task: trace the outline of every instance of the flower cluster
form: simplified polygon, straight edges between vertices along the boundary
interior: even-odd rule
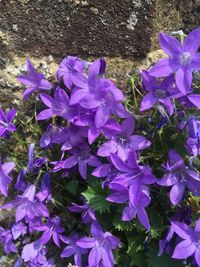
[[[0,241],[6,254],[13,252],[19,256],[13,266],[45,267],[56,266],[56,257],[69,259],[73,255],[75,264],[79,267],[113,267],[115,262],[113,254],[124,248],[123,242],[109,231],[114,231],[111,225],[104,223],[105,218],[96,206],[104,203],[120,217],[120,222],[137,228],[139,222],[144,233],[152,237],[151,227],[152,223],[150,210],[155,204],[155,199],[160,193],[168,201],[167,187],[170,187],[168,205],[174,212],[167,235],[159,242],[159,257],[164,253],[173,253],[172,258],[183,259],[193,256],[193,263],[200,266],[200,221],[196,216],[195,228],[191,210],[186,204],[191,198],[200,197],[200,173],[194,164],[200,153],[200,120],[196,113],[200,106],[200,95],[191,74],[200,69],[200,28],[189,34],[182,42],[171,36],[160,33],[160,46],[170,57],[161,60],[148,70],[141,71],[142,89],[146,93],[141,102],[140,110],[135,109],[134,115],[125,108],[125,98],[121,90],[117,88],[113,81],[105,77],[106,63],[102,58],[91,63],[83,61],[76,57],[68,56],[60,64],[57,73],[57,81],[54,86],[41,74],[36,71],[31,62],[27,60],[28,76],[19,76],[18,80],[27,87],[23,96],[25,102],[34,93],[39,93],[41,108],[37,115],[37,121],[44,121],[46,129],[40,139],[39,144],[41,150],[54,152],[49,156],[35,156],[35,144],[29,144],[28,161],[23,169],[16,168],[14,183],[15,194],[11,194],[9,199],[0,208],[4,210],[15,209],[15,219],[8,229],[0,228]],[[181,149],[170,144],[160,157],[156,145],[157,141],[154,132],[158,130],[163,150],[162,133],[167,124],[179,135],[184,131],[185,143],[181,143]],[[63,180],[68,183],[60,190],[65,190],[69,181],[87,189],[85,195],[82,189],[75,192],[73,203],[64,200],[58,204],[53,192],[62,184]],[[15,162],[0,162],[0,193],[6,197],[12,180],[10,174],[15,167]],[[17,111],[11,110],[6,114],[0,109],[0,137],[4,138],[16,129],[12,121]],[[154,117],[161,115],[161,121],[156,121],[156,126],[147,130],[145,124],[140,122],[141,113],[147,110],[152,112],[150,116],[145,112],[144,118],[148,117],[148,123],[153,123]],[[64,217],[67,213],[70,218],[80,217],[78,225],[72,220],[70,227]],[[53,175],[60,176],[55,188],[51,186]],[[56,246],[59,252],[53,258],[51,246]],[[98,184],[98,196],[86,194],[95,194],[94,184]],[[170,245],[174,238],[176,246],[173,252]],[[180,109],[187,111],[182,115]],[[166,153],[169,158],[165,164]],[[61,123],[54,123],[57,118]],[[69,191],[73,196],[73,190]]]

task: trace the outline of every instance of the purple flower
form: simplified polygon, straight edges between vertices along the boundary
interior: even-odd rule
[[[147,213],[146,212],[145,208],[150,204],[151,200],[150,196],[149,195],[149,191],[147,188],[143,187],[140,192],[140,194],[138,197],[138,201],[137,205],[133,205],[133,204],[130,198],[129,204],[130,205],[123,210],[122,219],[124,221],[129,221],[136,217],[136,214],[140,222],[147,230],[148,232],[150,229],[150,225]]]
[[[78,165],[78,169],[80,174],[83,179],[86,179],[87,177],[87,165],[96,167],[100,165],[101,163],[96,156],[92,155],[89,148],[86,144],[82,144],[79,148],[75,148],[70,151],[69,151],[72,155],[65,160],[63,164],[63,168],[69,169],[75,166],[76,165]]]
[[[13,242],[13,236],[11,230],[4,230],[1,226],[0,229],[0,243],[3,245],[5,253],[8,254],[12,252],[17,253],[18,250],[17,249],[14,243]]]
[[[200,70],[200,54],[196,52],[200,46],[200,29],[198,28],[190,33],[185,39],[182,45],[176,38],[170,36],[160,32],[160,45],[163,50],[169,55],[169,58],[160,60],[159,62],[150,69],[149,74],[156,77],[164,77],[176,72],[176,83],[180,91],[185,95],[186,95],[188,91],[191,87],[192,81],[192,74],[193,70]]]
[[[73,255],[74,255],[74,260],[75,264],[79,267],[82,267],[82,262],[81,257],[82,255],[87,253],[89,251],[86,249],[82,248],[78,246],[76,242],[79,240],[78,234],[74,234],[69,238],[63,237],[62,240],[65,243],[69,245],[62,251],[61,255],[61,258],[69,257]]]
[[[52,238],[55,244],[59,247],[60,247],[60,239],[61,233],[65,232],[64,231],[64,227],[63,229],[60,225],[60,218],[57,216],[53,218],[48,218],[48,222],[45,224],[39,225],[34,227],[35,229],[35,230],[44,232],[41,238],[40,237],[40,241],[43,245],[49,242],[50,239]]]
[[[102,188],[104,189],[105,185],[109,185],[110,181],[111,183],[113,179],[116,178],[117,174],[118,174],[118,170],[114,167],[112,163],[105,163],[107,164],[103,164],[97,167],[92,173],[93,176],[100,178],[105,178],[105,179],[102,184]]]
[[[57,138],[56,138],[59,134],[61,131],[62,130],[58,127],[51,124],[50,124],[47,129],[45,133],[42,136],[40,140],[40,147],[43,148],[47,148],[51,146],[52,144],[56,144],[57,142]]]
[[[190,228],[188,225],[177,221],[173,222],[172,221],[172,226],[177,235],[183,239],[175,248],[172,258],[181,259],[186,259],[194,254],[195,254],[195,259],[198,266],[200,266],[200,220],[198,220],[194,229]]]
[[[32,185],[29,185],[23,194],[24,195],[17,195],[15,199],[8,202],[2,206],[0,208],[3,209],[7,209],[16,208],[16,215],[15,213],[16,218],[16,222],[17,222],[21,221],[26,215],[29,219],[32,219],[39,216],[39,217],[43,216],[45,217],[49,217],[49,213],[47,208],[41,203],[37,200],[35,200],[36,187],[35,186],[31,184]]]
[[[94,109],[96,110],[95,117],[95,124],[97,128],[99,128],[105,125],[109,118],[112,113],[115,114],[119,115],[119,112],[121,112],[121,106],[119,106],[120,102],[120,101],[124,101],[124,97],[121,91],[117,88],[115,86],[110,80],[106,79],[101,79],[93,92],[90,92],[83,97],[79,103],[83,108],[90,109]],[[124,116],[121,117],[127,116],[124,111]]]
[[[54,98],[46,94],[40,94],[41,99],[43,102],[48,108],[40,112],[37,117],[37,120],[45,120],[50,118],[54,116],[59,116],[67,120],[71,121],[74,119],[78,112],[75,106],[70,106],[69,103],[69,98],[67,94],[64,90],[59,87],[57,87],[54,93]]]
[[[125,187],[119,184],[112,183],[111,188],[114,192],[106,198],[109,201],[115,203],[120,203],[118,204],[129,202],[129,203],[128,207],[125,207],[123,211],[122,218],[123,221],[130,221],[137,216],[142,225],[148,230],[150,229],[149,219],[145,210],[145,206],[146,208],[150,203],[151,199],[149,195],[149,190],[145,187],[143,186],[140,191],[138,198],[138,202],[137,203],[133,205],[132,200],[129,195],[129,190]]]
[[[186,143],[186,147],[190,155],[196,156],[200,155],[200,121],[195,117],[191,116],[188,120],[188,128],[189,138],[188,138]]]
[[[27,227],[23,222],[19,221],[20,222],[17,222],[13,224],[11,229],[13,237],[14,240],[18,239],[21,235],[24,236],[27,232]]]
[[[113,267],[114,265],[114,260],[112,252],[113,249],[117,249],[118,248],[120,243],[119,239],[115,237],[109,232],[103,232],[99,224],[97,223],[92,223],[91,228],[92,238],[89,238],[85,237],[76,242],[78,246],[79,246],[85,249],[91,249],[88,260],[89,267],[96,267],[100,266]]]
[[[83,73],[83,66],[84,68],[83,62],[82,62],[76,57],[72,56],[68,56],[68,57],[63,59],[60,64],[57,73],[57,77],[59,81],[62,77],[66,87],[69,89],[71,89],[74,83],[73,80],[76,79],[77,74],[79,73]]]
[[[128,157],[126,162],[122,161],[116,154],[112,154],[111,156],[111,160],[113,164],[119,171],[119,173],[114,180],[110,183],[110,187],[112,188],[112,184],[116,183],[126,187],[129,189],[129,197],[131,204],[135,207],[139,206],[138,205],[140,196],[143,185],[145,185],[154,184],[157,180],[153,174],[151,172],[150,168],[147,166],[138,165],[137,161],[136,154],[134,151],[130,151],[132,152],[129,152]]]
[[[22,260],[23,258],[24,262],[33,261],[35,258],[37,261],[37,258],[43,247],[43,244],[42,244],[40,239],[37,240],[24,246],[22,252]]]
[[[187,188],[196,196],[200,196],[200,179],[199,174],[185,166],[184,161],[177,152],[172,149],[171,149],[169,153],[169,162],[164,166],[166,173],[163,178],[159,180],[158,184],[164,186],[172,186],[172,188],[170,192],[170,200],[173,205],[177,205],[183,198],[184,193],[186,188]]]
[[[16,127],[15,126],[12,122],[16,114],[16,110],[14,109],[11,110],[6,113],[1,109],[0,110],[0,138],[2,138],[7,137],[7,136],[9,132],[13,132],[16,131]]]
[[[129,118],[125,119],[122,123],[120,132],[115,131],[115,132],[110,131],[109,135],[105,133],[106,137],[110,139],[111,140],[104,143],[104,144],[99,147],[97,155],[104,157],[106,157],[111,155],[111,153],[117,153],[118,156],[124,161],[128,158],[128,153],[132,150],[141,150],[147,148],[151,143],[145,137],[138,135],[132,135],[134,128],[134,121],[133,116]]]
[[[171,245],[170,247],[170,242],[173,237],[175,233],[173,226],[171,225],[164,239],[159,241],[159,251],[158,256],[161,256],[165,250],[166,253],[170,253],[172,249]],[[191,210],[187,208],[180,208],[178,211],[170,220],[171,224],[174,221],[180,220],[186,223],[190,223],[191,221]]]
[[[18,78],[19,82],[27,86],[27,89],[24,91],[23,96],[23,100],[27,100],[32,93],[36,91],[45,90],[50,90],[52,87],[50,83],[45,79],[43,74],[37,73],[33,66],[32,65],[29,59],[27,59],[27,69],[29,73],[29,76],[20,75]]]
[[[29,161],[28,162],[27,167],[29,171],[30,172],[34,173],[38,171],[38,169],[42,167],[47,161],[47,158],[41,158],[35,159],[34,154],[34,150],[35,146],[32,142],[32,144],[30,144],[28,153],[28,157]]]
[[[143,71],[142,74],[142,78],[143,84],[147,92],[147,93],[144,97],[141,104],[140,111],[144,111],[151,108],[152,107],[158,102],[159,102],[164,105],[167,109],[171,116],[174,112],[174,105],[171,99],[171,97],[176,98],[182,95],[174,87],[174,79],[173,75],[171,75],[165,79],[160,83],[157,80],[157,79],[149,75],[148,71]]]
[[[0,191],[3,195],[7,197],[8,193],[8,187],[12,180],[9,175],[11,171],[15,168],[15,163],[13,162],[9,162],[2,164],[1,159],[0,160]]]
[[[17,177],[17,180],[15,184],[14,188],[18,191],[24,192],[27,187],[27,184],[25,182],[25,176],[27,172],[27,171],[28,170],[24,169],[20,171]]]
[[[50,175],[51,174],[47,173],[43,176],[40,188],[40,190],[36,195],[36,196],[39,200],[40,202],[44,202],[46,199],[46,201],[50,201],[52,197],[51,192],[50,179]]]
[[[99,76],[104,74],[105,72],[106,66],[106,62],[102,59],[97,59],[91,64],[90,65],[88,69],[88,78],[86,78],[83,74],[77,73],[76,72],[76,77],[74,77],[74,81],[73,81],[76,86],[73,90],[70,99],[70,105],[78,104],[89,92],[93,92],[94,88],[98,85],[99,80]]]
[[[68,207],[69,210],[73,212],[82,213],[81,216],[82,221],[87,224],[88,223],[95,221],[96,221],[96,218],[94,210],[87,204],[82,205],[78,205],[74,203],[72,203],[72,206]]]

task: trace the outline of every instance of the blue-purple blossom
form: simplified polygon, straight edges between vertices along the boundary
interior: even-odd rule
[[[27,100],[32,93],[38,91],[45,90],[49,90],[53,87],[52,86],[45,78],[43,74],[37,73],[37,72],[34,68],[29,59],[28,58],[26,63],[27,65],[27,69],[29,73],[29,76],[21,75],[18,77],[18,81],[26,86],[28,88],[24,91],[23,96],[23,100]]]
[[[27,226],[21,221],[14,223],[12,226],[11,230],[13,237],[14,240],[18,239],[21,235],[24,236],[27,232]]]
[[[38,231],[42,231],[43,233],[43,234],[40,239],[40,241],[43,245],[49,242],[49,241],[52,237],[54,244],[55,242],[56,246],[60,247],[60,237],[63,232],[64,232],[64,228],[60,226],[60,218],[57,216],[53,218],[48,218],[48,220],[46,224],[44,224],[38,225],[33,228]]]
[[[74,81],[79,73],[83,73],[83,69],[84,65],[82,61],[76,57],[72,56],[67,56],[69,57],[64,58],[59,65],[59,68],[57,72],[57,77],[59,81],[62,77],[66,87],[69,89],[71,89],[74,83]]]
[[[17,253],[18,250],[17,249],[14,243],[13,244],[14,239],[13,241],[13,236],[11,230],[4,230],[1,226],[0,229],[0,243],[3,245],[5,253],[8,254],[12,252]]]
[[[45,217],[49,217],[49,212],[48,210],[42,203],[35,199],[36,188],[35,185],[30,184],[27,188],[22,195],[17,195],[14,200],[12,200],[8,202],[0,207],[2,209],[10,209],[15,208],[16,212],[15,216],[16,218],[16,222],[22,221],[21,220],[25,217],[29,217],[27,218],[32,219],[35,217],[41,217],[41,216]]]
[[[183,199],[186,188],[190,191],[196,196],[200,196],[200,178],[199,173],[196,172],[185,165],[184,161],[181,157],[175,150],[171,149],[169,152],[169,162],[165,165],[163,165],[163,166],[165,170],[165,174],[164,177],[157,183],[163,186],[172,186],[172,189],[170,191],[170,200],[173,205],[177,205]]]
[[[99,156],[106,157],[111,155],[111,153],[117,153],[118,156],[124,161],[128,158],[128,153],[132,150],[141,150],[147,148],[151,143],[148,139],[140,135],[132,135],[132,134],[134,130],[134,121],[133,117],[131,117],[126,119],[122,122],[121,129],[120,131],[110,131],[109,134],[106,130],[104,133],[106,137],[111,140],[106,142],[100,146],[97,153]]]
[[[190,33],[184,40],[182,44],[175,38],[164,33],[160,33],[160,46],[170,58],[160,60],[150,69],[149,74],[155,77],[164,77],[169,75],[173,73],[176,73],[175,77],[177,86],[184,96],[187,94],[191,87],[192,81],[192,71],[200,69],[200,54],[196,52],[200,46],[200,29],[198,28]]]
[[[181,95],[178,90],[174,86],[174,78],[172,74],[161,82],[158,82],[157,79],[149,75],[148,71],[143,71],[142,74],[142,79],[144,87],[147,92],[147,93],[142,100],[141,104],[140,111],[144,111],[151,108],[152,107],[158,102],[164,105],[167,109],[169,114],[172,115],[174,112],[175,107],[172,98],[177,98],[181,96]]]
[[[91,226],[91,233],[93,237],[87,238],[89,237],[84,237],[77,241],[77,245],[85,249],[91,249],[89,254],[88,263],[89,267],[97,267],[101,266],[112,267],[114,266],[114,260],[112,252],[113,249],[117,249],[118,248],[120,243],[119,239],[114,236],[109,232],[103,232],[99,224],[95,222],[93,222]]]
[[[193,116],[191,116],[188,120],[188,134],[189,136],[186,143],[186,147],[189,154],[196,157],[196,156],[200,155],[200,120]]]
[[[11,172],[15,167],[15,163],[13,162],[7,162],[2,164],[1,159],[0,160],[0,190],[1,194],[4,194],[2,195],[7,196],[8,194],[8,188],[10,184],[12,181],[11,177],[9,175]]]
[[[199,219],[196,223],[196,224],[194,229],[190,227],[186,224],[179,222],[178,221],[172,222],[172,225],[173,229],[180,238],[183,239],[175,248],[174,252],[172,256],[173,258],[178,259],[186,259],[194,254],[195,259],[198,266],[200,266],[200,221]]]
[[[73,204],[69,207],[68,208],[70,211],[78,213],[83,213],[81,214],[81,218],[83,222],[84,223],[89,223],[97,220],[96,219],[96,218],[94,210],[87,204],[82,205],[78,205],[74,203],[71,203]]]
[[[65,160],[63,164],[63,168],[69,169],[75,166],[76,165],[78,165],[78,169],[80,174],[83,179],[86,179],[87,177],[87,165],[95,167],[99,166],[101,163],[97,157],[95,155],[91,154],[89,147],[85,144],[81,144],[79,148],[75,148],[70,151],[69,152],[73,155],[71,156],[70,156]]]
[[[7,113],[5,112],[1,109],[0,110],[0,138],[4,138],[8,136],[8,134],[13,132],[16,131],[16,128],[12,121],[13,121],[13,120],[15,116],[17,111],[14,109],[9,110]]]
[[[61,258],[67,258],[73,255],[74,255],[74,261],[76,265],[76,266],[81,267],[83,266],[81,256],[87,253],[88,251],[89,250],[80,247],[77,243],[77,241],[81,238],[79,238],[78,234],[75,234],[70,237],[62,237],[62,241],[67,244],[69,245],[63,250],[61,254]]]
[[[54,92],[54,98],[46,94],[40,94],[40,97],[42,101],[48,108],[40,112],[37,117],[37,120],[45,120],[53,117],[54,116],[58,116],[70,121],[71,121],[74,119],[78,112],[76,107],[72,106],[69,105],[69,98],[67,94],[64,90],[59,87],[58,86]]]
[[[40,190],[41,191],[37,192],[36,197],[40,200],[38,201],[42,202],[46,200],[47,202],[51,200],[52,196],[51,191],[50,179],[50,175],[51,174],[47,173],[42,177],[41,185],[40,186]]]

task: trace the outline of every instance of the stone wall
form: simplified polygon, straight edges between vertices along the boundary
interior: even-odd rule
[[[49,77],[55,73],[56,67],[61,58],[69,54],[77,55],[83,58],[92,58],[103,56],[107,58],[109,75],[114,79],[125,79],[128,73],[132,70],[134,66],[140,66],[144,67],[153,61],[156,57],[153,51],[153,59],[151,57],[151,51],[158,49],[157,35],[159,31],[163,31],[168,32],[182,29],[186,32],[200,25],[200,0],[106,0],[0,0],[0,103],[12,102],[10,99],[16,98],[21,96],[18,92],[20,88],[16,81],[16,77],[20,72],[24,71],[24,64],[26,56],[32,58],[34,63]],[[147,62],[145,57],[150,58]]]

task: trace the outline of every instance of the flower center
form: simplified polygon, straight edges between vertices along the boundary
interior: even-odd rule
[[[154,96],[157,98],[161,99],[166,98],[167,94],[166,90],[162,89],[156,89],[154,92]]]
[[[180,56],[179,60],[180,58],[180,63],[184,65],[186,65],[190,63],[192,58],[190,53],[189,52],[185,52]]]
[[[120,136],[119,139],[119,143],[123,145],[125,145],[127,142],[127,138],[124,136]]]
[[[106,105],[106,101],[105,98],[102,98],[101,101],[101,105],[104,106]]]

